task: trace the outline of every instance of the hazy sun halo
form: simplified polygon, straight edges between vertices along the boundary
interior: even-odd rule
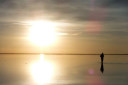
[[[30,26],[30,30],[29,39],[34,43],[40,46],[44,46],[52,44],[55,40],[56,37],[55,34],[56,36],[55,31],[55,24],[51,22],[38,20],[39,21],[30,21],[28,22]]]

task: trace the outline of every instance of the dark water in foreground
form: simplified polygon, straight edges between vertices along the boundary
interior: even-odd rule
[[[44,61],[51,63],[54,68],[54,71],[51,79],[50,82],[45,82],[45,84],[56,85],[99,85],[128,85],[128,55],[105,55],[104,62],[101,66],[100,59],[101,58],[97,55],[53,55],[44,55]],[[4,54],[0,55],[0,85],[44,85],[44,83],[37,82],[33,76],[32,70],[31,68],[33,64],[40,61],[40,55],[9,55]],[[43,80],[48,79],[46,75],[50,75],[47,64],[46,66],[45,66],[41,64],[39,68],[43,68],[43,70],[37,69],[38,66],[35,67],[36,71],[35,74],[38,73],[40,74],[43,73],[43,75],[38,76],[38,80],[45,81]],[[101,69],[105,71],[102,74]]]

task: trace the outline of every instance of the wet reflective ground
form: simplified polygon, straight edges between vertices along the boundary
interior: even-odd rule
[[[48,85],[46,84],[55,85],[100,85],[127,85],[128,83],[128,56],[126,55],[116,55],[118,56],[112,55],[105,55],[104,59],[104,63],[101,63],[100,60],[100,56],[96,55],[68,55],[43,55],[43,61],[41,55],[2,55],[1,53],[0,58],[0,85]],[[35,66],[32,70],[32,66],[35,65]],[[38,76],[32,76],[34,75],[40,75]],[[50,68],[54,68],[52,69],[48,69]]]

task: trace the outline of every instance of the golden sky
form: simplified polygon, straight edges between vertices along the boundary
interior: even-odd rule
[[[108,53],[127,53],[128,47],[127,45],[128,41],[127,37],[128,33],[127,24],[127,14],[126,9],[127,11],[127,4],[126,6],[127,1],[121,1],[115,2],[105,0],[101,0],[97,1],[91,0],[84,1],[80,0],[73,0],[75,1],[70,0],[66,1],[62,0],[42,0],[44,1],[38,0],[24,0],[20,1],[12,0],[3,0],[5,1],[0,1],[0,14],[1,12],[0,19],[0,52],[4,52],[25,53],[41,52],[52,53],[99,53],[103,52]],[[52,41],[54,39],[49,37],[50,35],[51,37],[55,36],[56,40]],[[39,43],[43,43],[43,46],[39,46]],[[30,34],[32,39],[30,40],[28,39],[28,35],[30,39]],[[48,45],[44,45],[44,43],[47,44],[50,42],[51,44]],[[40,21],[44,23],[36,23]],[[54,32],[50,30],[54,28]],[[34,28],[34,29],[35,30],[31,31],[30,30]],[[119,9],[115,7],[119,7],[121,9]],[[55,25],[55,27],[53,26],[51,25]],[[32,42],[37,42],[35,43]]]

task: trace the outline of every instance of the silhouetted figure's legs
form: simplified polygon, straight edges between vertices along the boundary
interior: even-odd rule
[[[100,70],[103,74],[104,70],[104,67],[103,62],[101,62],[101,66]]]
[[[99,56],[101,57],[101,62],[103,63],[104,58],[104,54],[103,53]]]

